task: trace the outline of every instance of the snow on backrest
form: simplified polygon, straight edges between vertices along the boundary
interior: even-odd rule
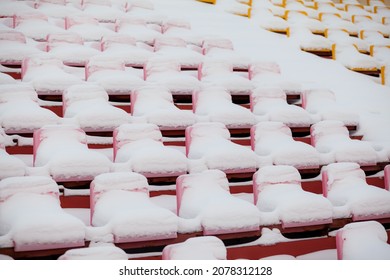
[[[261,102],[262,99],[278,99],[287,100],[286,94],[283,89],[279,88],[257,88],[251,92],[251,98],[253,105],[250,106],[254,106],[256,103]]]
[[[71,43],[78,44],[82,45],[84,43],[83,40],[81,36],[75,33],[59,33],[55,34],[48,34],[46,39],[49,44],[56,43]]]
[[[170,19],[170,20],[165,21],[162,26],[162,33],[164,33],[171,28],[179,28],[191,30],[191,26],[189,22],[181,20],[174,19]]]
[[[6,31],[8,30],[3,30],[1,31],[0,32],[0,41],[11,41],[15,42],[26,43],[26,39],[25,35],[21,32],[13,31],[14,30]]]
[[[305,110],[306,109],[308,105],[321,106],[321,103],[329,101],[335,102],[336,100],[335,95],[331,90],[325,89],[312,89],[310,90],[304,91],[303,95],[302,96],[302,106]]]
[[[58,199],[59,197],[59,189],[57,184],[54,180],[49,177],[41,176],[23,176],[19,177],[12,177],[6,178],[0,181],[0,203],[3,202],[13,195],[20,193],[33,193],[37,194],[50,195]]]
[[[100,99],[108,102],[109,98],[107,93],[104,88],[98,85],[94,84],[83,84],[79,85],[75,85],[71,86],[64,91],[63,96],[63,104],[64,112],[68,106],[75,102],[85,100],[95,100]]]
[[[117,34],[119,35],[105,36],[103,36],[100,43],[101,51],[105,51],[107,49],[111,46],[116,45],[123,45],[136,46],[136,40],[134,37],[127,35],[121,35]]]
[[[214,236],[202,236],[200,237],[196,237],[190,238],[183,242],[166,246],[163,250],[162,255],[163,260],[227,260],[227,251],[225,246],[223,242],[218,238]]]
[[[21,74],[22,80],[26,73],[26,72],[32,70],[30,69],[38,68],[43,66],[50,65],[55,66],[59,68],[64,68],[64,66],[63,62],[59,59],[51,58],[38,57],[28,58],[28,57],[22,60]]]
[[[163,73],[169,71],[180,72],[181,68],[180,63],[164,58],[160,59],[151,59],[145,64],[143,68],[144,70],[144,79],[146,80],[148,76],[149,76],[154,73]]]
[[[266,137],[269,135],[274,133],[288,135],[286,136],[292,137],[292,133],[290,128],[282,122],[267,121],[265,122],[260,122],[253,127],[254,131],[252,137],[256,146],[257,141],[261,140],[262,137]]]
[[[183,39],[175,37],[163,37],[155,39],[154,44],[154,51],[157,51],[161,49],[165,46],[181,47],[186,48],[186,43]]]
[[[199,106],[205,105],[206,107],[212,103],[213,102],[220,102],[223,100],[225,100],[229,102],[232,102],[232,97],[229,93],[225,88],[216,86],[211,86],[213,87],[208,87],[203,89],[198,92],[194,92],[192,101],[193,105],[193,111],[194,113],[203,114]]]
[[[113,190],[120,190],[138,192],[143,192],[149,195],[148,184],[146,177],[140,174],[131,172],[115,172],[111,173],[108,173],[97,175],[91,183],[90,190],[90,197],[91,221],[93,216],[95,205],[103,193]]]
[[[68,16],[66,17],[65,18],[65,28],[66,30],[72,27],[72,26],[85,24],[98,25],[99,25],[99,21],[91,17],[83,16]]]
[[[3,103],[12,101],[23,100],[30,100],[36,102],[38,102],[38,98],[37,94],[32,86],[28,84],[3,84],[1,85],[0,86],[0,104]]]
[[[143,124],[123,124],[114,130],[113,135],[113,143],[114,161],[117,152],[121,147],[127,143],[144,139],[151,139],[157,141],[162,141],[162,135],[157,125],[153,124],[147,124],[141,123]]]
[[[177,178],[176,185],[177,214],[179,215],[182,202],[183,195],[187,188],[196,188],[203,189],[203,191],[207,193],[207,189],[211,187],[219,187],[225,191],[229,192],[229,183],[225,173],[219,170],[207,170],[201,173],[197,173],[182,175]]]
[[[389,191],[390,191],[390,165],[387,165],[384,169],[384,173],[385,189]]]
[[[123,61],[110,58],[95,58],[97,59],[89,60],[87,63],[85,69],[85,76],[86,80],[88,80],[89,76],[94,73],[101,70],[116,70],[125,71],[125,64]]]
[[[110,0],[81,0],[82,6],[90,4],[99,5],[107,6],[111,6],[111,4]]]
[[[365,247],[370,248],[369,244],[371,240],[376,245],[376,249],[378,249],[378,241],[383,243],[383,248],[387,251],[387,255],[390,255],[389,245],[387,244],[388,236],[386,230],[383,225],[376,221],[366,221],[360,222],[350,223],[346,225],[341,229],[337,232],[336,236],[337,256],[339,260],[344,259],[360,259],[363,257],[362,253],[364,253],[364,257],[368,259],[376,259],[380,255],[384,253],[384,251],[380,252],[376,250],[371,250],[369,254],[366,250],[361,251],[361,246],[365,245]],[[382,258],[385,256],[381,256],[381,260]]]
[[[257,204],[258,194],[262,191],[264,187],[271,185],[282,184],[296,184],[300,185],[301,179],[300,174],[296,168],[289,166],[280,165],[278,166],[266,166],[261,168],[254,174],[253,179],[253,185],[254,203]]]
[[[115,32],[118,32],[120,28],[125,26],[130,25],[140,26],[147,27],[147,21],[139,18],[123,18],[125,19],[116,20],[115,25]]]
[[[318,141],[321,137],[332,135],[343,135],[349,137],[349,132],[347,128],[344,124],[343,122],[334,120],[324,120],[326,121],[321,121],[312,125],[311,128],[311,136],[312,144],[315,146]]]
[[[7,136],[3,128],[1,126],[0,128],[0,149],[5,149],[6,144],[6,140]]]
[[[68,0],[41,0],[38,2],[43,3],[48,3],[60,5],[66,5],[67,1]]]
[[[234,49],[232,41],[231,41],[228,39],[222,39],[218,38],[220,39],[205,39],[202,43],[202,52],[203,54],[207,54],[210,50],[216,48],[232,50]]]
[[[331,189],[333,184],[338,181],[351,177],[358,178],[365,180],[366,178],[364,171],[360,168],[359,164],[351,162],[341,162],[339,163],[332,163],[323,168],[322,172],[327,172],[323,176],[323,186],[326,186],[323,188],[324,196]]]
[[[219,60],[215,61],[210,61],[204,62],[199,65],[198,72],[198,79],[201,80],[203,76],[204,77],[214,74],[226,73],[233,72],[233,64],[226,61],[222,61]]]
[[[249,67],[248,71],[249,79],[253,79],[255,76],[260,75],[266,73],[275,73],[280,74],[281,72],[280,66],[275,62],[269,61],[263,61],[265,62],[260,62],[251,64]]]
[[[24,21],[33,20],[39,20],[48,21],[48,17],[44,14],[40,12],[36,11],[32,12],[26,12],[18,14],[15,14],[13,17],[13,26],[14,28]]]
[[[132,0],[128,3],[131,5],[131,8],[141,8],[150,10],[154,10],[154,6],[153,3],[148,0]]]

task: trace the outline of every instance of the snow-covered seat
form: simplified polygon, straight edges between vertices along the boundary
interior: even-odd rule
[[[299,46],[301,50],[321,56],[327,57],[331,57],[332,53],[332,43],[329,39],[317,34],[313,34],[308,27],[301,26],[297,24],[296,26],[290,27],[288,31],[288,35],[290,39],[295,41]]]
[[[311,89],[304,92],[302,96],[302,107],[308,112],[309,112],[316,121],[329,120],[335,120],[342,121],[346,127],[350,130],[356,130],[359,123],[359,114],[353,110],[344,105],[340,105],[337,101],[335,95],[331,90],[327,89]]]
[[[65,17],[73,15],[82,13],[81,8],[81,1],[54,0],[41,0],[38,2],[34,2],[34,8],[40,12],[41,12],[50,17],[57,19],[64,19]]]
[[[142,67],[154,54],[151,47],[148,48],[137,45],[136,39],[130,35],[124,34],[117,34],[109,36],[103,36],[101,40],[101,52],[100,57],[106,57],[111,58],[114,60],[119,60],[124,62],[126,66],[135,67]]]
[[[0,72],[0,85],[5,84],[14,84],[18,82],[13,78],[11,73],[8,73]]]
[[[125,17],[125,4],[122,6],[116,5],[115,1],[105,0],[82,0],[82,10],[84,15],[90,17],[97,19],[100,22],[109,23],[113,23],[118,18]],[[119,0],[118,4],[121,2]]]
[[[357,25],[360,31],[360,33],[364,30],[364,32],[368,31],[373,32],[378,32],[382,34],[388,39],[390,35],[390,31],[387,25],[380,22],[375,21],[371,16],[363,15],[353,15],[352,18],[352,22],[356,25]],[[360,35],[362,38],[361,34],[358,35]]]
[[[204,85],[211,86],[215,86],[224,87],[231,94],[233,98],[234,103],[234,96],[244,96],[248,97],[254,88],[253,84],[248,78],[243,76],[236,72],[233,72],[233,65],[227,61],[217,60],[208,60],[200,64],[198,71],[198,77]]]
[[[367,41],[370,45],[383,46],[390,46],[390,39],[387,37],[385,37],[384,33],[380,32],[381,31],[369,30],[361,30],[359,34],[361,39],[363,39],[366,43]]]
[[[348,34],[348,35],[357,37],[359,32],[359,28],[355,24],[348,20],[343,19],[339,13],[325,13],[321,12],[320,14],[319,12],[319,18],[325,25],[327,29],[331,29],[342,30]]]
[[[34,167],[39,167],[46,170],[49,175],[57,182],[91,181],[98,174],[109,172],[111,168],[112,162],[103,154],[88,148],[86,136],[85,132],[76,126],[70,125],[63,125],[51,126],[49,125],[34,131],[33,146],[34,150],[33,159],[33,163]]]
[[[376,59],[382,66],[390,65],[390,46],[376,46],[372,45],[370,48],[370,55]]]
[[[174,213],[153,203],[150,199],[149,194],[149,186],[147,180],[143,175],[131,172],[115,172],[97,175],[92,182],[90,187],[91,211],[91,225],[94,227],[103,227],[108,232],[112,234],[115,243],[121,243],[147,241],[166,239],[172,239],[177,237],[178,223],[178,218]]]
[[[363,166],[369,167],[370,166],[375,166],[380,158],[378,153],[369,142],[351,139],[349,135],[349,132],[345,125],[342,121],[334,120],[325,120],[313,124],[311,128],[311,144],[326,158],[328,163],[337,162],[355,162]]]
[[[82,37],[86,41],[100,41],[103,36],[108,36],[115,35],[115,31],[99,23],[98,19],[81,14],[75,14],[77,15],[72,15],[65,17],[65,28],[68,32],[75,33]]]
[[[136,118],[146,119],[146,122],[158,125],[164,136],[184,136],[184,129],[189,126],[195,123],[196,121],[195,115],[190,111],[186,110],[182,110],[175,106],[172,95],[167,88],[152,85],[140,88],[133,92],[131,96],[131,108],[132,116]]]
[[[75,84],[79,84],[83,82],[82,78],[74,73],[70,67],[64,65],[61,60],[51,58],[33,57],[24,59],[22,65],[22,81],[32,85],[38,94],[38,96],[46,95],[55,96],[62,96],[63,91],[70,86]]]
[[[190,238],[183,242],[174,244],[168,245],[163,249],[162,254],[162,259],[165,260],[227,260],[227,251],[225,246],[223,242],[218,238],[214,236],[201,236],[199,237],[194,237]]]
[[[224,124],[216,122],[204,122],[195,124],[186,129],[186,153],[188,158],[200,166],[199,169],[218,169],[223,171],[231,178],[247,178],[250,174],[250,178],[256,170],[258,165],[258,156],[248,147],[242,146],[232,142],[230,139],[230,135],[229,131]]]
[[[162,25],[162,33],[166,36],[177,38],[182,38],[187,44],[191,44],[199,47],[201,46],[203,41],[203,37],[202,35],[197,33],[191,29],[191,26],[189,22],[181,20],[173,19],[169,19],[165,21],[164,21]]]
[[[177,209],[177,214],[180,218],[188,220],[193,220],[198,223],[199,230],[203,232],[203,235],[217,235],[246,232],[251,233],[258,234],[260,221],[258,209],[249,202],[233,196],[229,191],[229,184],[226,176],[221,170],[207,170],[200,173],[194,173],[180,176],[177,180],[176,185]]]
[[[44,250],[84,246],[85,236],[85,226],[83,222],[77,218],[65,212],[60,206],[59,193],[59,187],[50,177],[36,176],[26,176],[24,177],[12,177],[4,179],[0,181],[0,227],[1,243],[0,247],[13,247],[15,252]]]
[[[253,9],[252,12],[251,20],[254,21],[259,24],[259,26],[269,31],[271,31],[277,33],[286,34],[289,27],[289,23],[283,18],[278,16],[275,16],[269,8],[265,7],[256,7],[256,9]]]
[[[169,58],[165,57],[157,58],[150,59],[144,66],[144,77],[147,82],[155,83],[162,86],[166,87],[172,94],[174,98],[177,102],[180,102],[180,96],[185,95],[192,95],[194,91],[199,91],[201,88],[201,82],[195,77],[181,70],[180,62],[173,60]]]
[[[373,57],[360,53],[356,46],[350,44],[344,45],[346,44],[336,44],[333,50],[333,59],[339,62],[347,68],[353,71],[366,74],[375,76],[379,76],[381,66]]]
[[[0,64],[3,65],[21,66],[23,59],[32,56],[42,53],[42,51],[35,44],[29,43],[31,39],[29,41],[26,37],[22,32],[11,30],[10,31],[6,30],[0,30]]]
[[[359,38],[350,36],[350,35],[347,30],[335,28],[333,29],[327,29],[325,33],[325,36],[337,45],[354,45],[357,49],[360,52],[364,54],[369,54],[370,50],[370,44],[367,42]]]
[[[26,165],[23,161],[16,157],[7,153],[6,148],[7,140],[7,136],[3,129],[0,126],[0,180],[4,179],[8,177],[20,176],[24,176],[26,172]]]
[[[0,85],[0,124],[4,129],[6,133],[13,134],[20,134],[31,133],[45,125],[50,124],[58,124],[61,122],[61,118],[51,111],[41,107],[38,103],[38,97],[33,87],[28,84],[17,83],[15,84],[6,84]]]
[[[277,166],[266,166],[261,168],[254,174],[253,181],[253,186],[254,202],[261,214],[262,225],[281,225],[283,230],[294,231],[299,231],[312,230],[327,226],[332,223],[333,208],[331,203],[321,195],[302,190],[301,177],[297,169],[291,166],[279,165]]]
[[[75,118],[82,129],[86,132],[101,132],[112,131],[117,127],[122,124],[130,122],[130,115],[123,110],[115,107],[108,102],[108,95],[104,88],[95,84],[86,84],[72,86],[65,90],[63,96],[63,112],[64,118]]]
[[[312,32],[310,33],[322,35],[326,32],[325,31],[326,27],[325,24],[317,19],[309,17],[307,12],[306,11],[298,10],[290,10],[286,9],[285,17],[287,21],[290,25],[291,27],[300,26],[306,28],[307,28]]]
[[[114,130],[113,138],[113,156],[115,163],[127,163],[130,169],[135,172],[140,173],[149,178],[166,178],[165,180],[172,178],[176,179],[176,177],[187,172],[188,168],[187,159],[183,153],[173,148],[164,146],[161,133],[157,125],[151,124],[137,124],[125,124],[120,126]]]
[[[137,42],[142,42],[152,46],[155,40],[156,39],[162,36],[161,29],[157,30],[153,28],[148,26],[146,20],[139,18],[132,18],[128,17],[123,19],[118,19],[115,24],[115,31],[119,34],[124,34],[130,35],[135,38]]]
[[[335,218],[352,218],[352,221],[390,219],[390,191],[371,185],[366,182],[366,177],[364,172],[357,163],[342,162],[330,164],[323,168],[322,173],[322,179],[323,195],[333,204]]]
[[[38,11],[39,10],[34,10],[34,12],[23,13],[16,13],[13,17],[13,24],[15,31],[22,32],[25,36],[38,41],[45,41],[48,34],[55,33],[64,32],[64,29],[62,27],[58,26],[53,22],[49,21],[49,18],[45,14]]]
[[[390,259],[390,246],[388,243],[388,235],[383,225],[375,221],[367,221],[363,222],[358,222],[345,225],[344,227],[337,231],[336,237],[337,253],[337,258],[340,260],[386,260]]]
[[[304,109],[298,106],[289,104],[287,102],[287,98],[285,92],[280,88],[256,88],[252,93],[250,97],[251,111],[263,121],[273,121],[282,122],[292,129],[294,133],[305,133],[309,135],[310,127],[313,122],[311,115]]]
[[[302,175],[311,174],[319,174],[320,170],[319,170],[321,163],[320,153],[312,146],[303,142],[294,140],[290,128],[280,122],[260,122],[251,128],[251,140],[252,148],[260,157],[269,158],[272,165],[287,165],[295,167],[300,171]]]
[[[77,248],[68,250],[62,255],[57,260],[106,260],[104,261],[111,260],[128,260],[127,253],[122,249],[116,246],[111,243],[99,243],[91,245],[86,248]]]
[[[250,110],[232,102],[232,97],[228,91],[221,87],[209,87],[194,93],[193,98],[193,109],[194,113],[206,121],[223,123],[230,131],[231,135],[234,136],[234,131],[237,130],[237,133],[245,133],[249,135],[249,129],[256,123],[256,119],[254,115]]]
[[[67,33],[63,32],[65,33],[49,34],[46,39],[47,42],[46,50],[50,56],[61,60],[65,65],[74,66],[85,66],[86,62],[92,57],[96,55],[100,54],[100,51],[85,44],[81,36],[75,33]]]
[[[207,60],[221,60],[226,62],[232,65],[233,70],[238,71],[246,71],[251,63],[253,61],[248,57],[240,54],[234,51],[233,43],[229,39],[223,38],[208,38],[203,40],[202,45],[202,52]]]
[[[204,57],[201,53],[195,50],[188,47],[186,42],[182,38],[174,37],[168,37],[164,35],[164,36],[154,39],[154,49],[156,57],[163,57],[170,60],[174,63],[179,63],[182,70],[197,70],[199,65],[203,61]]]
[[[136,89],[145,85],[145,83],[141,76],[141,72],[131,67],[126,67],[124,63],[120,60],[115,60],[109,57],[96,57],[87,62],[85,70],[86,81],[96,83],[103,87],[107,92],[111,101],[130,100],[130,94]]]
[[[264,61],[262,62],[252,63],[249,67],[248,74],[249,78],[252,82],[255,87],[263,88],[267,88],[274,87],[283,89],[287,96],[287,99],[299,99],[301,94],[303,90],[301,84],[295,81],[290,80],[285,78],[282,73],[279,64],[273,61]]]
[[[10,0],[6,1],[1,1],[0,4],[0,17],[3,18],[11,18],[17,13],[31,13],[35,12],[34,8],[31,4],[31,3],[23,1],[17,1]]]

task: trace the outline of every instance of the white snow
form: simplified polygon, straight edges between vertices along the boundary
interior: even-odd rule
[[[57,260],[129,260],[125,251],[109,243],[90,243],[90,247],[86,248],[72,249],[68,250],[62,255]]]

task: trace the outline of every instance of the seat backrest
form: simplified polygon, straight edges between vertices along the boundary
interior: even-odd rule
[[[97,59],[89,60],[86,65],[85,68],[85,78],[87,81],[89,77],[94,73],[101,70],[114,70],[125,71],[125,64],[123,61],[115,59],[109,58],[99,58]]]
[[[279,64],[273,61],[263,61],[261,62],[253,63],[249,65],[248,73],[249,77],[249,79],[252,79],[258,75],[260,75],[266,73],[275,73],[280,74],[281,72],[281,70]]]
[[[390,165],[388,165],[384,168],[384,172],[385,188],[386,190],[390,191]]]
[[[136,39],[133,37],[129,35],[116,34],[116,35],[107,36],[103,36],[100,42],[100,47],[101,51],[103,51],[107,50],[110,46],[119,44],[132,46],[136,46]]]

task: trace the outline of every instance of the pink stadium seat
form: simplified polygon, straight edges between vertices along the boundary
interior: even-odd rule
[[[50,177],[37,176],[13,177],[3,179],[0,183],[0,204],[1,212],[0,221],[2,225],[0,233],[4,238],[6,235],[15,252],[26,251],[33,251],[53,249],[79,247],[84,246],[85,234],[85,226],[81,220],[65,212],[60,206],[58,185]]]
[[[101,24],[100,24],[98,20],[92,17],[84,15],[70,15],[65,18],[65,29],[69,32],[75,33],[82,37],[86,41],[100,41],[103,36],[110,36],[115,34],[115,32]]]
[[[46,170],[49,175],[57,182],[91,181],[96,175],[110,171],[112,163],[106,156],[94,150],[88,149],[86,136],[85,132],[76,126],[66,125],[60,125],[56,126],[45,126],[42,128],[34,131],[33,144],[33,163],[34,167],[40,167]]]
[[[150,200],[147,179],[142,175],[130,172],[118,172],[116,173],[108,173],[99,175],[92,181],[90,189],[91,209],[91,225],[95,227],[108,227],[108,229],[114,236],[114,243],[121,243],[147,241],[176,238],[178,226],[177,216],[170,211],[156,205]]]
[[[6,134],[2,128],[0,126],[0,180],[4,179],[8,177],[20,176],[24,176],[26,173],[26,165],[23,161],[16,157],[7,153],[6,148],[7,145],[9,140],[6,138],[8,138]]]
[[[253,185],[254,203],[262,214],[265,221],[264,226],[271,224],[281,224],[283,229],[293,228],[297,231],[303,231],[311,226],[327,226],[332,223],[333,208],[330,202],[325,198],[310,192],[304,191],[301,186],[301,177],[297,169],[291,166],[280,165],[276,166],[266,166],[261,168],[254,174],[253,181]]]
[[[390,165],[388,165],[384,168],[384,172],[385,188],[386,190],[390,191]]]
[[[161,28],[158,30],[148,27],[146,20],[141,19],[137,18],[125,18],[127,19],[117,20],[115,24],[115,31],[119,34],[131,34],[138,42],[142,42],[149,45],[153,45],[156,38],[162,37]]]
[[[249,232],[257,232],[259,229],[259,212],[253,204],[235,197],[229,193],[229,186],[227,178],[225,174],[218,170],[210,170],[199,173],[195,173],[181,176],[176,181],[177,215],[183,219],[199,219],[199,226],[204,235],[216,235],[232,233]]]
[[[163,145],[161,132],[157,126],[153,124],[124,124],[114,130],[113,138],[113,156],[115,163],[123,163],[128,165],[128,169],[141,174],[149,178],[165,178],[165,180],[176,179],[176,177],[187,172],[187,159],[184,154],[177,150]]]
[[[337,218],[352,218],[353,221],[385,219],[390,218],[390,192],[386,190],[367,184],[364,172],[357,163],[341,162],[343,163],[332,163],[322,169],[322,177],[323,195],[331,201],[334,207]]]
[[[166,36],[172,37],[181,38],[185,40],[187,44],[191,44],[198,47],[201,47],[203,40],[202,36],[193,31],[189,22],[183,20],[169,19],[165,21],[164,21],[162,25],[162,33]]]

